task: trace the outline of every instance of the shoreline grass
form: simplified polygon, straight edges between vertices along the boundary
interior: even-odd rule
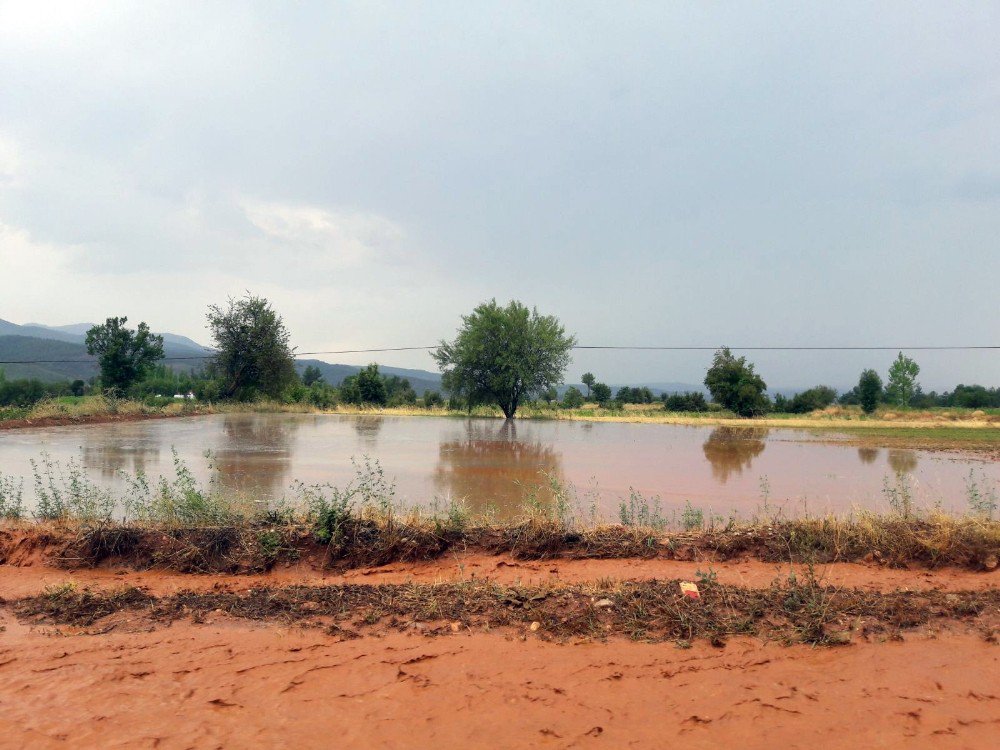
[[[995,519],[999,500],[995,484],[970,474],[966,489],[967,514],[958,516],[916,507],[911,486],[899,476],[883,488],[891,512],[856,511],[846,516],[787,518],[765,501],[751,518],[721,517],[687,504],[681,513],[663,514],[658,497],[648,498],[633,490],[619,505],[617,524],[598,515],[593,497],[577,495],[575,488],[547,475],[545,487],[527,488],[520,515],[502,523],[489,514],[473,517],[462,501],[401,508],[396,502],[394,482],[387,479],[377,459],[355,460],[355,478],[343,487],[295,482],[281,499],[268,501],[224,489],[216,474],[204,485],[174,452],[174,476],[153,479],[142,473],[118,472],[125,488],[117,494],[93,481],[75,460],[63,466],[44,455],[32,463],[34,503],[30,518],[26,508],[24,482],[0,474],[0,564],[27,538],[50,549],[49,558],[64,567],[93,566],[115,560],[138,568],[160,567],[187,572],[264,572],[277,563],[312,556],[325,567],[341,568],[435,559],[454,549],[477,550],[527,559],[663,557],[673,559],[731,559],[745,556],[767,561],[818,562],[867,561],[890,565],[958,566],[986,570],[996,569],[1000,552],[1000,521]],[[539,499],[543,489],[552,495],[547,503]]]
[[[848,519],[827,518],[736,524],[722,528],[679,531],[615,524],[569,529],[554,520],[536,518],[514,523],[472,524],[441,519],[360,516],[352,514],[342,516],[329,537],[316,522],[290,521],[264,517],[197,526],[110,522],[0,522],[0,565],[16,560],[20,549],[36,550],[47,563],[69,569],[111,566],[139,570],[160,569],[186,573],[246,574],[267,572],[278,564],[309,560],[323,569],[336,570],[434,560],[455,552],[509,555],[517,559],[660,559],[713,562],[747,559],[778,563],[817,564],[860,562],[893,567],[955,567],[986,571],[997,570],[1000,553],[1000,521],[939,515],[916,518],[870,514]]]
[[[806,414],[771,414],[761,417],[743,418],[725,411],[687,412],[669,412],[658,406],[628,404],[616,409],[605,408],[589,403],[575,410],[526,404],[518,411],[517,420],[581,421],[726,426],[810,428],[865,431],[873,435],[904,430],[916,431],[949,429],[954,431],[953,438],[978,430],[996,431],[989,439],[1000,437],[1000,410],[976,410],[947,407],[923,410],[881,407],[872,415],[866,415],[858,408],[836,406]],[[49,399],[25,408],[5,408],[0,411],[0,421],[33,421],[65,418],[69,419],[106,416],[155,415],[176,416],[224,413],[279,413],[404,416],[427,416],[453,418],[504,418],[499,408],[480,406],[470,411],[450,409],[440,406],[426,408],[414,406],[377,407],[341,404],[329,409],[322,409],[306,403],[286,403],[277,401],[235,402],[201,402],[178,400],[152,404],[137,400],[108,398],[101,395]]]

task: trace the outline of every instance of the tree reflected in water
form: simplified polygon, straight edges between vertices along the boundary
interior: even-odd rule
[[[865,464],[873,464],[877,459],[880,453],[879,449],[871,447],[859,447],[857,450],[860,461]]]
[[[374,449],[377,443],[378,436],[384,424],[384,418],[380,415],[362,415],[354,418],[353,426],[356,432],[363,443],[366,449]]]
[[[703,445],[703,453],[710,463],[713,476],[721,483],[725,484],[732,475],[738,475],[750,467],[753,460],[763,452],[766,446],[766,438],[769,432],[768,428],[752,427],[739,427],[721,426],[714,429]]]
[[[561,455],[550,446],[535,440],[519,439],[517,424],[512,420],[507,420],[501,425],[479,421],[469,421],[464,426],[464,434],[458,439],[442,441],[439,451],[439,461],[434,474],[435,487],[442,498],[463,499],[472,514],[481,514],[493,509],[499,518],[511,518],[522,512],[524,500],[529,488],[539,488],[538,495],[543,507],[552,502],[545,475],[561,478]]]
[[[258,494],[263,498],[272,499],[280,497],[290,481],[291,453],[299,421],[279,415],[244,414],[240,415],[227,415],[224,419],[221,444],[212,451],[213,463],[219,483],[224,489]]]
[[[890,466],[896,473],[911,473],[916,470],[918,463],[917,455],[913,450],[897,449],[890,449],[887,454],[887,459]]]
[[[147,465],[158,466],[160,451],[159,445],[145,445],[135,438],[121,437],[108,438],[95,431],[84,432],[86,442],[81,447],[82,466],[86,469],[99,471],[101,476],[106,479],[116,478],[121,471],[130,474],[148,473]]]

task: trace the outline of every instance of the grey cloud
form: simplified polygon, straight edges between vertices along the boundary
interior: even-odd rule
[[[0,20],[0,223],[49,248],[71,247],[66,276],[106,292],[138,275],[148,280],[181,272],[217,280],[171,296],[170,306],[203,310],[206,295],[236,293],[249,284],[287,300],[303,342],[332,342],[331,319],[349,324],[351,340],[438,339],[449,334],[461,314],[484,297],[518,297],[562,316],[584,341],[628,343],[949,343],[1000,337],[992,279],[1000,275],[994,203],[1000,164],[997,39],[1000,11],[993,5],[770,5],[538,3],[307,4],[175,5],[4,5]],[[695,380],[704,363],[696,357],[635,358],[595,358],[609,379]],[[865,358],[768,360],[772,381],[852,380]],[[929,382],[1000,381],[1000,362],[957,355],[928,367]],[[52,323],[83,318],[77,294],[51,307]],[[169,306],[137,300],[162,319]]]

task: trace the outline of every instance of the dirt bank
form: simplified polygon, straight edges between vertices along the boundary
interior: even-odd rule
[[[102,413],[81,415],[50,416],[28,419],[22,419],[0,420],[0,430],[98,424],[131,422],[182,417],[200,416],[209,412],[178,412],[167,413],[153,412],[118,413]]]
[[[177,623],[166,629],[75,637],[69,629],[29,628],[0,609],[0,747],[147,747],[170,748],[237,747],[453,748],[542,747],[662,747],[994,748],[1000,727],[1000,648],[974,635],[958,632],[911,635],[901,642],[863,643],[833,650],[783,646],[751,640],[732,641],[723,650],[700,644],[688,649],[623,641],[553,644],[528,635],[459,632],[436,638],[399,633],[341,641],[317,631],[233,622],[221,617],[208,624]]]

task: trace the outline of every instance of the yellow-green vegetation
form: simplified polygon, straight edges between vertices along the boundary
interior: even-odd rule
[[[836,406],[806,414],[775,414],[745,419],[723,409],[698,412],[673,412],[664,410],[660,404],[625,404],[618,408],[609,408],[586,402],[579,408],[569,409],[537,404],[522,405],[518,419],[538,419],[676,424],[851,429],[886,434],[904,429],[955,428],[952,436],[957,437],[962,429],[1000,428],[1000,409],[976,410],[948,407],[921,410],[881,408],[871,415],[864,414],[860,408]],[[362,414],[382,414],[395,416],[504,417],[499,407],[477,406],[470,410],[449,409],[445,406],[424,407],[415,405],[381,406],[342,404],[326,409],[304,403],[263,400],[248,402],[210,402],[165,398],[146,401],[110,398],[103,395],[67,396],[45,400],[25,409],[13,409],[20,419],[75,418],[104,415],[255,412]]]

